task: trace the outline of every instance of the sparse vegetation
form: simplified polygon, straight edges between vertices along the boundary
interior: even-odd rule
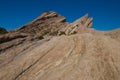
[[[61,35],[65,35],[65,32],[63,31],[59,31],[58,33],[59,37]]]
[[[5,34],[9,32],[5,29],[6,28],[1,27],[0,28],[0,34]]]

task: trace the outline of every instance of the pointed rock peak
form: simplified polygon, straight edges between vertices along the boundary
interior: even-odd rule
[[[50,15],[52,13],[57,14],[57,12],[53,11],[49,11]]]
[[[66,26],[67,25],[66,20],[66,18],[65,17],[60,15],[54,11],[47,11],[43,13],[37,18],[31,22],[23,26],[16,30],[19,32],[22,32],[31,34],[44,36],[47,35],[57,35],[58,30],[61,29],[61,28]]]
[[[49,14],[53,13],[57,14],[57,12],[53,11],[45,11],[44,13],[43,11],[43,15],[45,13]]]
[[[82,17],[78,19],[71,24],[66,27],[68,28],[65,28],[62,32],[63,34],[63,31],[65,35],[70,35],[75,33],[84,32],[86,32],[84,31],[88,28],[91,28],[92,26],[92,22],[93,18],[89,18],[88,15],[88,13],[86,14]],[[61,32],[58,33],[61,34]]]
[[[48,11],[46,16],[50,16],[59,15],[57,13],[53,11],[49,11],[49,13]]]
[[[82,17],[87,18],[88,18],[89,14],[87,13]]]
[[[59,16],[59,14],[58,14],[54,11],[46,11],[39,16],[39,17],[34,20],[34,21],[39,19],[43,19],[43,20],[55,17]]]
[[[87,21],[88,17],[88,13],[86,13],[86,14],[72,23],[72,24],[77,25],[81,23],[82,24],[83,24]]]
[[[86,14],[85,15],[74,22],[72,23],[74,27],[75,26],[88,28],[92,26],[93,25],[89,26],[91,25],[88,25],[92,23],[93,18],[89,18],[88,13]]]

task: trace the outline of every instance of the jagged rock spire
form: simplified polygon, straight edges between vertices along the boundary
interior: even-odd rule
[[[56,12],[52,11],[47,11],[43,13],[39,16],[39,17],[35,19],[31,22],[17,29],[16,31],[21,33],[21,32],[30,34],[35,35],[36,35],[44,36],[49,35],[47,36],[52,35],[52,36],[55,35],[53,36],[57,35],[58,30],[66,26],[67,25],[66,18],[65,17],[60,15]]]
[[[93,18],[89,18],[88,15],[88,13],[84,15],[84,16],[77,20],[72,23],[65,28],[62,32],[64,32],[65,35],[68,35],[78,32],[78,30],[81,30],[78,28],[91,28],[92,26],[92,22]],[[60,31],[59,34],[61,34]]]

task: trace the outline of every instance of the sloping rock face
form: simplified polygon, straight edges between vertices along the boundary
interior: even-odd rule
[[[0,36],[0,54],[6,51],[7,50],[12,49],[10,48],[15,47],[21,44],[23,44],[27,42],[30,42],[44,39],[44,37],[40,36],[36,36],[23,33],[18,33],[14,32],[16,33],[10,33],[3,35]]]
[[[89,30],[87,29],[92,27],[92,22],[93,18],[88,18],[88,14],[85,15],[81,18],[70,24],[63,29],[64,30],[59,31],[58,35],[61,35],[63,33],[66,35],[70,35],[75,33],[79,33],[86,32],[86,30]]]
[[[5,59],[6,60],[1,61],[0,70],[0,79],[3,80],[119,80],[120,78],[120,53],[119,54],[120,48],[120,43],[113,39],[109,37],[101,35],[97,36],[93,34],[87,33],[83,33],[85,34],[78,34],[70,36],[65,36],[55,37],[41,45],[41,41],[38,41],[33,44],[33,43],[26,44],[31,46],[25,50],[21,51],[20,50],[16,51],[16,48],[14,52],[20,52],[15,54],[16,55]],[[12,50],[8,51],[6,51],[6,53],[1,54],[1,59],[13,54]],[[23,45],[17,47],[17,49],[19,49],[23,48]],[[24,47],[26,46],[25,44]]]
[[[13,47],[18,46],[16,45],[27,43],[25,42],[30,42],[43,39],[45,38],[47,39],[52,37],[50,36],[55,36],[57,35],[59,30],[64,27],[68,25],[70,23],[66,22],[66,18],[60,15],[53,11],[49,11],[51,12],[45,12],[42,14],[37,18],[31,22],[17,29],[12,31],[7,34],[3,35],[0,35],[0,53],[5,52],[5,50],[10,49]]]
[[[118,29],[113,31],[103,32],[97,31],[91,28],[92,24],[92,18],[88,18],[88,14],[87,14],[81,18],[72,23],[69,23],[65,22],[65,18],[59,15],[52,11],[48,12],[45,12],[39,17],[30,23],[16,30],[4,35],[0,35],[0,80],[120,80],[120,44],[119,40],[120,36],[119,34],[120,30]],[[60,31],[64,31],[64,35],[58,36]],[[61,24],[57,27],[53,26],[56,24]],[[45,28],[48,32],[46,35],[44,30]],[[55,32],[53,36],[50,31],[54,29],[52,33]],[[49,26],[45,27],[45,25],[52,25],[52,26]],[[31,31],[34,30],[33,32]]]
[[[120,41],[120,29],[116,29],[114,30],[105,32],[104,34],[111,37],[112,38],[118,40],[116,41]]]
[[[66,18],[60,15],[53,11],[49,11],[51,12],[45,12],[40,16],[36,19],[29,23],[23,26],[18,29],[17,28],[17,32],[21,32],[33,34],[41,36],[45,36],[45,35],[49,36],[50,35],[54,36],[57,35],[58,31],[62,28],[66,26],[68,24],[70,24],[66,22]]]

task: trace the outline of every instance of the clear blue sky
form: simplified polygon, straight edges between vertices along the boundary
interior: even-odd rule
[[[12,30],[17,28],[31,21],[40,15],[42,12],[47,11],[55,11],[64,16],[67,18],[67,21],[72,22],[78,18],[82,16],[86,13],[89,13],[90,16],[94,18],[93,28],[94,28],[98,30],[109,30],[113,29],[120,28],[120,0],[0,0],[0,26],[4,27],[8,30]]]

